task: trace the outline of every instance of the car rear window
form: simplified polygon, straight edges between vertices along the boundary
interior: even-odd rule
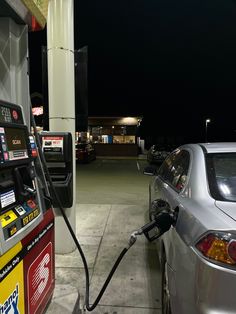
[[[207,170],[208,176],[209,186],[211,194],[216,200],[231,201],[236,202],[236,153],[218,153],[216,154],[207,154],[206,159]]]

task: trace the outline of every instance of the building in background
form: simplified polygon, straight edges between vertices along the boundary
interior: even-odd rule
[[[138,129],[142,118],[140,117],[95,117],[88,117],[88,132],[77,132],[77,142],[83,142],[87,141],[92,142],[95,148],[97,156],[137,156],[140,150],[140,141]]]

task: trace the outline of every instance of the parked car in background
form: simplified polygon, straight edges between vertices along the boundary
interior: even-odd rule
[[[150,174],[155,173],[149,187],[149,210],[150,218],[153,219],[157,213],[163,209],[173,213],[177,218],[175,225],[158,240],[160,248],[159,252],[162,274],[162,313],[169,314],[217,314],[236,313],[236,300],[235,296],[236,276],[236,143],[217,143],[207,144],[192,144],[180,146],[167,157],[159,169],[152,172],[150,166],[144,170]]]
[[[147,156],[147,160],[150,164],[161,163],[163,162],[170,152],[170,151],[167,147],[163,147],[159,145],[152,145],[148,151]]]
[[[92,144],[90,143],[77,143],[76,146],[76,161],[79,162],[84,163],[88,163],[96,159],[96,153],[94,148]]]

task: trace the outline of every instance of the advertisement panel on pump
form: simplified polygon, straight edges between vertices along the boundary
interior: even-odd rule
[[[25,311],[26,314],[40,314],[45,307],[45,306],[49,301],[53,292],[55,281],[55,261],[54,256],[55,252],[54,243],[54,216],[52,210],[48,210],[44,216],[44,220],[40,223],[39,228],[33,231],[25,238],[22,241],[23,246],[27,248],[27,253],[24,259],[24,274],[25,296],[25,304],[27,304]]]

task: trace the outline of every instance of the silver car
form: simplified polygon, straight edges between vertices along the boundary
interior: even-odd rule
[[[176,224],[158,240],[162,273],[162,313],[169,314],[236,314],[236,308],[236,143],[213,143],[211,144],[190,144],[181,146],[171,153],[164,161],[150,184],[150,201],[149,208],[150,218],[154,219],[155,215],[164,208],[176,215]],[[148,169],[150,175],[150,167]]]

